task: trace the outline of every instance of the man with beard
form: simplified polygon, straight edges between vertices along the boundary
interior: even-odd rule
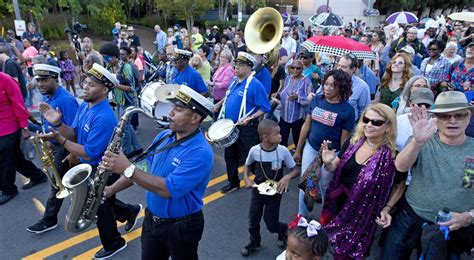
[[[49,104],[43,104],[40,110],[47,121],[55,127],[55,129],[50,128],[51,132],[40,136],[40,138],[49,139],[53,139],[59,143],[73,156],[78,157],[80,162],[90,164],[95,172],[103,154],[107,148],[110,139],[117,124],[117,120],[107,98],[109,91],[116,87],[119,83],[117,79],[103,67],[98,64],[94,64],[91,70],[87,71],[87,77],[84,81],[84,101],[79,107],[73,123],[69,126],[62,122],[62,115],[61,111],[53,109]],[[127,221],[125,228],[126,233],[131,231],[136,224],[138,215],[142,207],[141,205],[129,205],[115,199],[115,196],[111,196],[100,205],[97,214],[97,225],[99,232],[100,238],[103,248],[95,254],[95,259],[105,259],[113,256],[125,248],[127,244],[118,231],[116,220],[123,222]],[[111,174],[108,179],[107,184],[111,185],[118,179],[117,175]]]
[[[389,57],[392,58],[398,51],[404,47],[404,46],[409,45],[415,50],[415,55],[419,55],[423,57],[427,56],[427,53],[426,48],[422,42],[417,38],[417,33],[418,31],[416,27],[412,27],[407,30],[405,34],[398,39],[393,41],[391,45],[389,53]]]
[[[58,80],[61,70],[60,68],[45,64],[36,64],[33,68],[34,76],[39,86],[39,91],[44,97],[44,104],[48,105],[53,109],[59,110],[63,115],[59,124],[72,125],[78,108],[78,104],[75,98],[66,90],[58,84]],[[57,187],[51,186],[51,192],[46,204],[45,211],[41,220],[26,229],[30,232],[38,234],[51,230],[57,227],[57,216],[64,199],[55,197],[59,190]],[[60,176],[62,178],[67,171],[76,161],[72,156],[68,157],[68,163],[65,159],[69,154],[62,145],[53,139],[51,145],[53,156],[53,164]],[[43,133],[49,132],[49,127],[58,127],[58,125],[52,125],[47,121],[42,118]],[[45,106],[40,103],[40,109]]]

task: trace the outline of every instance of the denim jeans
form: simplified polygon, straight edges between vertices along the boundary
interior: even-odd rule
[[[126,123],[123,130],[122,143],[122,147],[123,153],[127,155],[141,148],[141,146],[139,142],[135,132],[130,124],[130,117],[129,119]],[[117,112],[119,121],[125,110],[125,109],[130,106],[117,106]]]

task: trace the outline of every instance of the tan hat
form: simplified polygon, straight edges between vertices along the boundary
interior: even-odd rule
[[[464,93],[457,91],[446,91],[448,92],[443,92],[437,96],[434,108],[427,111],[433,113],[446,113],[459,110],[468,109],[474,112],[474,107],[469,104],[467,98]]]
[[[219,27],[215,25],[210,29],[213,30],[219,30]]]
[[[129,31],[134,31],[134,27],[132,26],[128,26],[127,29]]]
[[[428,104],[431,108],[434,104],[434,95],[431,89],[422,87],[421,87],[414,89],[410,96],[410,102],[413,104]]]
[[[407,45],[405,46],[398,51],[398,52],[402,52],[402,51],[407,53],[410,54],[415,55],[415,51],[413,47],[409,45]]]

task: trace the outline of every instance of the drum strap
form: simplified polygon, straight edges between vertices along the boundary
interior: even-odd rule
[[[240,121],[242,118],[247,116],[246,105],[246,100],[248,88],[250,84],[253,79],[254,72],[253,71],[247,79],[246,85],[245,85],[240,109],[239,114],[238,120]]]
[[[165,146],[155,151],[155,150],[161,143],[175,134],[175,133],[171,132],[170,134],[166,135],[156,142],[152,144],[134,160],[133,159],[133,163],[137,163],[151,156],[155,155],[168,149],[170,149],[179,145],[183,143],[192,138],[200,132],[200,128],[197,128],[196,131],[185,137],[172,143]]]

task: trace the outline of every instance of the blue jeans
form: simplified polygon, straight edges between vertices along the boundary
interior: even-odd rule
[[[409,259],[414,249],[420,250],[421,229],[417,229],[415,225],[422,225],[422,221],[412,216],[405,209],[399,209],[393,216],[392,223],[388,230],[386,239],[380,259],[388,260]],[[438,259],[440,254],[439,249],[433,246],[429,246],[424,253],[424,260]],[[461,256],[457,253],[449,252],[449,243],[448,245],[448,259],[453,260],[459,260]],[[422,253],[418,252],[418,256]]]
[[[122,150],[124,154],[128,155],[137,150],[141,148],[141,146],[139,142],[135,132],[130,124],[130,117],[129,119],[126,123],[123,130],[122,143]],[[117,112],[119,120],[128,106],[117,106]]]

